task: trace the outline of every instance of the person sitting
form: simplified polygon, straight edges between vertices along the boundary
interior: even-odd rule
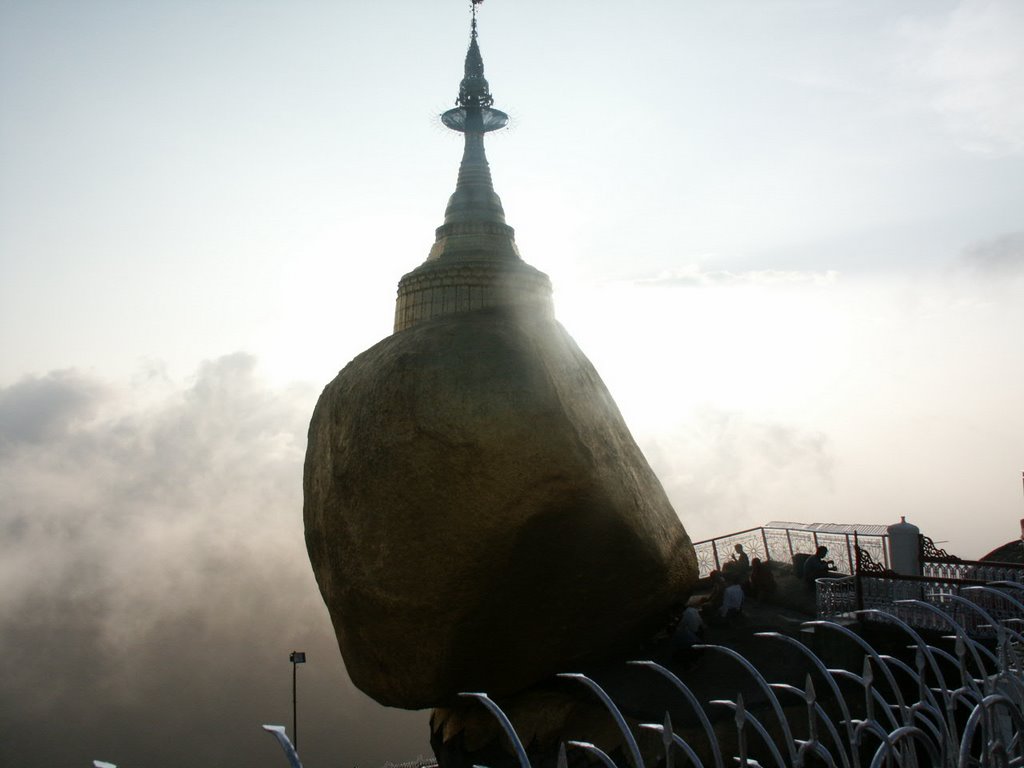
[[[710,577],[712,586],[711,592],[704,598],[701,604],[701,612],[709,619],[716,616],[722,604],[726,587],[726,581],[721,571],[715,570],[710,573]]]
[[[744,600],[744,593],[741,584],[736,581],[732,581],[724,590],[722,603],[717,616],[718,623],[725,624],[731,624],[741,613]]]
[[[748,556],[745,552],[742,544],[737,543],[734,547],[734,552],[729,561],[724,564],[723,571],[727,576],[741,580],[745,579],[750,569],[750,562]]]
[[[769,597],[775,592],[776,586],[774,576],[768,564],[755,557],[751,563],[751,569],[748,581],[749,592],[752,597],[759,600],[763,600]]]
[[[825,559],[828,553],[828,548],[824,546],[819,546],[814,555],[810,556],[804,564],[803,571],[803,579],[809,585],[813,586],[818,578],[828,577],[830,571],[834,570],[834,562]]]
[[[690,649],[694,645],[703,641],[704,629],[704,624],[699,613],[695,607],[689,606],[685,610],[672,636],[671,645],[671,654],[673,658]]]

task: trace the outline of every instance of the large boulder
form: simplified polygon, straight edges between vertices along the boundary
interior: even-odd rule
[[[349,674],[358,687],[384,705],[419,709],[451,702],[460,691],[483,690],[498,695],[518,691],[551,674],[629,646],[657,628],[670,604],[694,585],[697,569],[691,542],[597,372],[560,324],[548,318],[528,319],[513,310],[487,309],[431,320],[395,334],[353,359],[323,391],[312,417],[304,476],[306,542],[314,572],[331,616]]]

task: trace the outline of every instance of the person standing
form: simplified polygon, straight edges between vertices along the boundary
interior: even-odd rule
[[[741,581],[746,579],[750,569],[750,563],[748,555],[745,552],[742,544],[738,543],[734,545],[734,552],[731,556],[729,561],[724,564],[723,571],[727,576]]]

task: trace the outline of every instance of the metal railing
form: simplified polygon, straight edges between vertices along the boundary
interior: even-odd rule
[[[695,646],[707,652],[729,656],[741,665],[765,701],[755,708],[748,707],[742,695],[701,703],[683,681],[667,668],[651,661],[630,662],[638,671],[667,679],[691,707],[708,743],[692,745],[675,732],[668,712],[661,722],[640,723],[639,727],[660,734],[663,753],[657,761],[670,768],[677,764],[723,768],[727,765],[759,766],[753,755],[756,750],[779,768],[821,765],[848,768],[892,766],[967,768],[1024,766],[1024,674],[1016,643],[1023,639],[1007,621],[999,622],[989,615],[996,637],[995,652],[971,639],[957,620],[960,614],[935,605],[933,612],[957,639],[952,652],[929,645],[897,616],[873,609],[862,614],[904,633],[914,649],[914,666],[877,652],[865,639],[840,624],[820,620],[805,623],[806,629],[843,636],[863,653],[863,666],[856,671],[832,668],[809,647],[792,637],[773,632],[760,633],[770,654],[772,643],[798,647],[814,671],[807,674],[803,688],[767,681],[754,663],[728,647],[717,645]],[[625,758],[618,765],[647,768],[635,735],[613,700],[593,680],[579,673],[560,676],[586,686],[611,714],[622,734]],[[520,768],[531,768],[530,756],[507,717],[484,693],[470,693],[497,717],[515,750]],[[730,712],[735,733],[733,754],[723,754],[724,733],[711,727],[711,713],[722,708]],[[562,744],[557,766],[566,768],[566,749],[588,750],[608,768],[617,763],[590,743],[568,740]],[[975,597],[994,589],[1019,619],[1024,617],[1024,604],[1015,598],[1023,593],[981,585]],[[851,682],[860,692],[857,696],[845,692]],[[896,677],[906,678],[911,685],[900,685]],[[907,696],[906,690],[917,690],[918,696]]]
[[[982,608],[991,616],[1003,621],[1016,618],[1014,611],[999,598],[987,593],[978,594],[974,591],[987,583],[974,580],[957,580],[907,576],[862,574],[857,576],[834,579],[819,579],[816,583],[816,605],[818,618],[837,620],[845,619],[865,610],[884,610],[919,630],[941,631],[946,628],[946,619],[933,610],[937,607],[955,618],[971,637],[992,637],[993,631],[987,619],[972,608],[957,600],[972,594],[971,602]]]
[[[1024,584],[1024,567],[1014,564],[978,561],[942,562],[923,561],[922,566],[922,576],[950,580],[1001,581],[1012,581]]]
[[[700,578],[706,577],[714,570],[720,570],[730,559],[736,544],[741,544],[750,559],[757,557],[764,561],[791,562],[794,555],[801,553],[813,554],[819,546],[826,546],[838,571],[849,574],[854,573],[855,563],[854,544],[855,540],[879,562],[888,567],[889,557],[887,542],[888,536],[853,532],[844,533],[805,529],[765,526],[761,526],[694,543]]]
[[[844,576],[836,578],[820,578],[815,581],[816,614],[818,618],[840,619],[854,614],[858,607],[858,601],[857,580],[855,576]]]
[[[940,549],[931,538],[922,534],[918,537],[919,557],[922,576],[952,580],[1009,581],[1024,583],[1024,564],[1005,562],[965,560]]]
[[[819,579],[816,583],[816,605],[818,618],[841,619],[857,611],[882,609],[920,630],[942,630],[946,620],[933,609],[940,606],[945,613],[952,614],[972,637],[991,636],[994,631],[986,618],[979,615],[969,603],[983,606],[988,616],[1009,620],[1016,616],[999,596],[977,590],[987,583],[1024,584],[1024,565],[978,561],[964,561],[937,548],[928,537],[921,536],[920,557],[921,575],[901,575],[891,570],[860,545],[860,538],[854,540],[854,576],[849,579]],[[972,594],[971,602],[962,600],[965,594]]]
[[[670,684],[677,694],[678,705],[694,723],[685,739],[674,727],[668,710],[660,722],[642,722],[632,727],[616,703],[594,679],[578,673],[558,675],[583,687],[608,711],[621,735],[623,757],[617,762],[593,744],[566,736],[558,749],[557,768],[567,768],[566,750],[580,750],[607,768],[673,768],[677,765],[723,768],[728,765],[760,768],[762,759],[777,768],[799,768],[822,765],[832,768],[925,768],[1016,768],[1024,765],[1024,663],[1019,655],[1024,642],[1019,628],[1024,617],[1024,587],[1015,583],[960,585],[959,594],[926,592],[896,603],[894,611],[874,607],[856,612],[859,617],[888,624],[910,650],[909,662],[878,652],[863,636],[844,624],[820,619],[803,623],[804,631],[825,636],[818,647],[835,650],[845,643],[863,663],[856,669],[839,668],[799,638],[770,631],[755,634],[765,643],[765,651],[752,657],[765,660],[786,646],[800,654],[808,671],[802,688],[785,683],[769,683],[756,664],[728,646],[709,644],[694,646],[696,650],[734,660],[747,683],[741,687],[757,695],[700,701],[684,680],[655,661],[633,661],[626,665],[637,675]],[[486,693],[463,693],[479,702],[497,721],[511,745],[518,768],[532,768],[544,759],[524,744],[508,716]],[[898,614],[908,608],[933,614],[936,626],[952,638],[941,647],[933,646]],[[972,637],[964,620],[972,614],[991,629],[991,640],[985,644]],[[660,754],[644,756],[637,740],[643,730],[659,736]],[[278,738],[293,768],[302,766],[281,727],[266,727]],[[715,717],[724,711],[732,722]]]

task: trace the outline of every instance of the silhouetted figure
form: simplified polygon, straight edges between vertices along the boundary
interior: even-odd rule
[[[722,604],[718,612],[718,618],[721,623],[732,623],[741,613],[744,600],[744,593],[741,585],[738,581],[728,585],[724,591]]]
[[[810,556],[804,564],[803,571],[803,579],[809,585],[813,586],[817,578],[828,577],[831,570],[834,570],[834,565],[832,561],[825,559],[828,553],[827,547],[823,546],[819,546],[814,555]]]
[[[724,564],[723,571],[727,578],[733,578],[740,581],[745,580],[750,569],[750,561],[741,544],[737,543],[734,547],[734,552],[729,561]]]
[[[710,621],[717,616],[718,612],[721,607],[727,585],[724,577],[721,571],[716,570],[711,572],[710,577],[712,584],[711,592],[705,597],[702,603],[701,613]]]
[[[743,544],[737,543],[734,547],[734,553],[731,557],[732,560],[738,563],[741,568],[749,568],[750,562],[748,557],[743,548]]]
[[[802,580],[804,575],[804,566],[807,560],[811,555],[805,552],[797,552],[792,555],[792,559],[793,573],[795,577]]]
[[[763,600],[769,597],[775,592],[776,586],[774,576],[768,564],[755,557],[751,563],[751,568],[748,582],[750,595],[756,599]]]
[[[671,645],[671,651],[673,658],[687,651],[694,645],[703,641],[704,629],[704,623],[696,607],[691,606],[686,608],[672,636]]]

